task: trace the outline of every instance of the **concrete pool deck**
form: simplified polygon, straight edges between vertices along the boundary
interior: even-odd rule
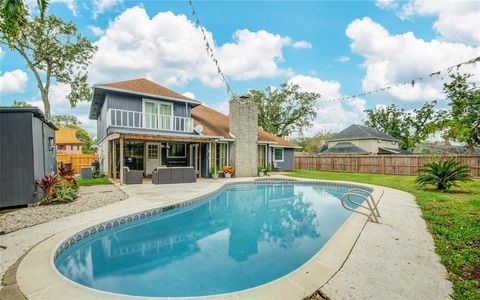
[[[381,216],[380,224],[366,222],[366,217],[354,213],[317,255],[303,266],[286,276],[260,287],[225,295],[220,295],[215,299],[300,299],[307,296],[319,288],[332,299],[401,299],[449,299],[453,291],[445,270],[434,251],[433,240],[428,232],[420,211],[412,195],[393,189],[377,187],[376,197],[380,189],[385,192],[379,204]],[[162,185],[158,186],[150,184],[124,186],[120,187],[130,196],[127,200],[87,212],[24,229],[0,237],[0,244],[7,246],[7,250],[0,250],[2,273],[21,256],[24,252],[43,239],[48,238],[34,248],[20,263],[17,274],[17,284],[28,299],[122,299],[141,298],[110,294],[82,287],[63,278],[52,265],[52,254],[56,246],[68,236],[91,225],[139,211],[173,204],[211,192],[219,188],[226,182],[242,181],[247,179],[230,179],[228,180],[207,180],[192,184]]]

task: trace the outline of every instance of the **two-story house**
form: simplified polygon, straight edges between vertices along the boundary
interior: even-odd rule
[[[399,140],[376,129],[361,125],[353,124],[352,125],[343,130],[327,140],[328,146],[320,149],[318,153],[320,155],[333,155],[342,154],[357,155],[380,154],[409,154],[410,152],[400,149],[399,144]]]
[[[82,154],[83,142],[79,138],[78,130],[73,128],[60,128],[55,132],[55,136],[57,153],[62,154]]]
[[[101,171],[115,179],[123,174],[119,172],[125,165],[134,170],[143,170],[145,176],[149,176],[155,168],[162,166],[193,166],[198,177],[208,177],[213,172],[221,172],[223,165],[233,165],[237,176],[256,176],[258,166],[265,167],[269,165],[280,170],[293,170],[293,152],[297,145],[258,128],[258,107],[249,101],[234,100],[230,101],[230,112],[227,116],[204,105],[199,101],[185,96],[146,79],[137,79],[120,82],[95,85],[93,98],[90,111],[90,119],[97,120],[97,140]]]

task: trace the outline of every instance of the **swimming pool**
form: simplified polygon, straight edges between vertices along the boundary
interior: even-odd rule
[[[88,287],[104,291],[135,296],[184,297],[227,293],[255,287],[277,279],[297,269],[316,254],[352,213],[341,206],[338,198],[353,186],[312,182],[246,182],[226,186],[214,193],[179,205],[142,212],[100,224],[79,233],[65,241],[55,253],[55,266],[62,275],[75,282]]]

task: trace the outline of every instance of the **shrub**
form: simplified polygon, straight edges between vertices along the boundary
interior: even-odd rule
[[[421,186],[424,186],[428,184],[432,185],[436,185],[438,190],[447,190],[454,186],[458,186],[457,182],[461,181],[462,182],[471,181],[470,171],[470,167],[466,165],[462,165],[454,159],[450,159],[442,161],[436,162],[432,162],[425,164],[423,168],[418,169],[417,172],[422,172],[427,174],[419,175],[416,179],[416,183]]]
[[[52,202],[57,202],[61,203],[70,202],[76,199],[78,195],[78,189],[71,187],[58,185],[54,187],[56,197],[54,198]]]
[[[74,172],[71,164],[65,164],[62,162],[60,162],[60,164],[58,168],[58,172],[60,176],[64,177],[66,176],[70,176],[74,175]]]
[[[43,200],[44,199],[49,199],[55,196],[54,192],[55,192],[53,188],[55,184],[56,184],[58,180],[58,176],[56,175],[52,172],[52,173],[41,178],[36,181],[35,184],[42,190],[44,195],[43,194],[42,202]]]

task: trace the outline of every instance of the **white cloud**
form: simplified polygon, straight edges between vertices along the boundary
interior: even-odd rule
[[[161,12],[151,18],[147,14],[144,8],[137,6],[126,10],[113,21],[109,25],[97,43],[99,47],[91,65],[89,74],[93,82],[113,81],[117,80],[140,77],[147,77],[166,85],[182,85],[194,80],[198,80],[210,86],[217,87],[222,86],[222,82],[214,64],[206,52],[201,30],[184,15],[176,15],[171,12]],[[207,37],[226,76],[238,80],[245,80],[259,78],[269,78],[277,76],[290,74],[289,70],[282,69],[277,64],[283,60],[282,49],[286,46],[291,46],[292,42],[289,37],[284,37],[262,30],[254,32],[244,29],[236,31],[233,35],[233,41],[219,46],[215,44],[211,33],[206,29]]]
[[[104,34],[105,31],[99,27],[93,25],[89,25],[87,26],[90,31],[96,36],[100,36]]]
[[[195,94],[192,92],[186,92],[181,95],[183,95],[191,99],[195,99]]]
[[[294,48],[301,49],[308,49],[312,48],[312,44],[306,41],[302,40],[303,41],[297,41],[292,44],[293,49]]]
[[[382,9],[394,9],[398,7],[398,3],[394,0],[376,0],[375,3],[376,6]]]
[[[3,58],[4,54],[3,48],[0,47],[0,59]]]
[[[219,103],[214,106],[213,109],[222,113],[226,115],[228,115],[229,111],[229,102],[228,100]]]
[[[51,110],[51,115],[72,115],[76,116],[81,123],[81,127],[92,133],[96,133],[96,120],[89,120],[89,116],[90,102],[78,102],[74,108],[71,107],[69,100],[65,97],[70,93],[70,89],[69,85],[61,83],[51,85],[49,93],[49,99]],[[39,107],[44,112],[44,107],[43,103],[40,99],[39,95],[34,100],[28,101],[33,106]]]
[[[20,93],[24,91],[28,80],[28,74],[23,71],[19,69],[13,70],[15,71],[6,72],[2,75],[0,75],[0,92],[4,95],[9,94]]]
[[[348,61],[350,61],[350,57],[346,56],[342,56],[340,57],[339,57],[335,60],[342,63],[350,62]]]
[[[95,20],[98,16],[98,15],[102,14],[110,9],[123,2],[123,0],[94,0],[93,3],[93,14],[92,16]]]
[[[351,101],[340,103],[342,102],[326,103],[321,101],[333,99],[343,96],[340,91],[342,85],[337,81],[332,80],[328,81],[323,80],[317,77],[302,75],[296,75],[288,80],[289,83],[293,83],[299,85],[300,89],[304,91],[320,93],[321,97],[319,101],[320,104],[317,112],[317,116],[312,127],[307,130],[306,135],[312,135],[319,132],[328,131],[337,132],[344,129],[348,126],[354,123],[361,123],[364,116],[363,112],[366,107],[366,101],[358,98]]]
[[[52,0],[51,3],[51,4],[56,3],[64,3],[74,16],[78,16],[78,12],[75,0]],[[30,10],[30,11],[35,10],[35,12],[38,8],[37,0],[25,0],[25,3]]]
[[[409,19],[415,16],[430,16],[437,17],[432,26],[437,31],[443,40],[466,43],[472,45],[478,45],[480,42],[480,31],[477,29],[480,28],[480,1],[442,1],[420,0],[411,0],[401,6],[397,3],[391,0],[377,0],[376,5],[381,8],[390,9],[400,8],[397,14],[403,20]]]
[[[384,87],[388,85],[399,83],[434,72],[473,58],[480,54],[480,48],[476,48],[462,44],[435,40],[425,41],[416,37],[411,31],[403,34],[391,35],[384,27],[367,17],[357,19],[348,25],[345,33],[351,40],[351,50],[365,58],[363,66],[367,69],[361,86],[366,91]],[[388,93],[400,100],[411,101],[437,100],[443,97],[440,80],[433,78],[428,78],[417,83],[413,87],[409,84],[390,89]],[[473,66],[465,66],[459,70],[465,72],[474,72]]]

